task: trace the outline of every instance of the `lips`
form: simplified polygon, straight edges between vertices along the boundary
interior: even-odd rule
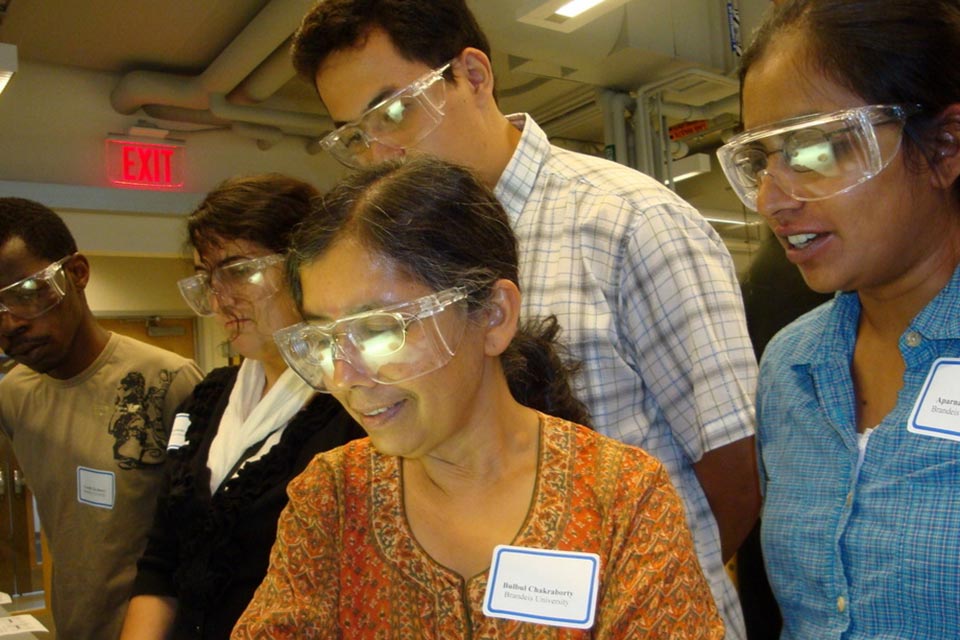
[[[10,357],[16,360],[20,360],[27,356],[36,349],[46,343],[46,339],[23,339],[15,342],[11,342],[4,351]]]

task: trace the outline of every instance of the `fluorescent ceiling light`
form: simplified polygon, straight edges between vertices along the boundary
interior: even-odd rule
[[[0,43],[0,93],[4,90],[7,84],[17,70],[17,46],[10,44]]]
[[[517,0],[516,18],[519,22],[563,33],[570,33],[618,8],[623,7],[631,0]]]
[[[572,0],[555,10],[555,14],[567,18],[573,18],[602,3],[605,0]]]
[[[682,158],[678,160],[673,161],[671,165],[672,179],[674,183],[712,171],[711,166],[710,155],[703,153],[696,153]],[[665,180],[664,183],[669,183],[669,180]]]

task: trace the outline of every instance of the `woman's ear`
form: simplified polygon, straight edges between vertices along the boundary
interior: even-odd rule
[[[931,180],[934,187],[942,189],[951,189],[960,175],[960,103],[956,103],[949,106],[940,114],[936,133],[933,142],[933,170]]]
[[[501,279],[493,283],[491,294],[487,302],[485,318],[486,332],[484,344],[485,355],[497,357],[505,351],[517,332],[520,314],[521,294],[516,284],[509,280]]]

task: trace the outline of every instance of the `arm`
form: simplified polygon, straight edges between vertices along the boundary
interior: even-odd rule
[[[698,463],[694,463],[694,468],[719,528],[723,561],[728,563],[753,527],[759,514],[761,500],[758,488],[758,474],[754,440],[751,436],[705,453]]]
[[[175,598],[147,595],[139,595],[132,598],[128,606],[121,633],[120,640],[165,640],[170,637],[176,613],[177,603]]]
[[[760,510],[753,438],[755,423],[753,409],[757,372],[755,356],[747,332],[741,296],[730,256],[712,230],[683,203],[650,209],[632,233],[623,256],[623,270],[618,279],[621,292],[620,315],[625,356],[649,388],[670,427],[670,431],[693,468],[718,525],[724,561],[732,555],[754,523]]]

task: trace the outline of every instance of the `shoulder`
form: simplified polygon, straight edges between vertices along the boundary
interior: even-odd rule
[[[775,334],[766,347],[761,362],[761,370],[773,367],[787,366],[807,362],[820,344],[829,323],[836,304],[836,299],[826,302],[799,317]]]
[[[148,344],[130,337],[114,333],[110,339],[115,345],[111,360],[119,366],[129,369],[140,369],[146,371],[168,371],[172,373],[189,372],[194,384],[202,378],[202,373],[193,360],[168,350]]]
[[[651,478],[662,472],[662,465],[658,460],[640,448],[632,446],[603,435],[584,426],[551,416],[544,416],[544,433],[547,440],[562,450],[566,450],[571,457],[574,465],[583,468],[589,468],[592,475],[604,482],[619,482],[625,479],[627,474]]]

